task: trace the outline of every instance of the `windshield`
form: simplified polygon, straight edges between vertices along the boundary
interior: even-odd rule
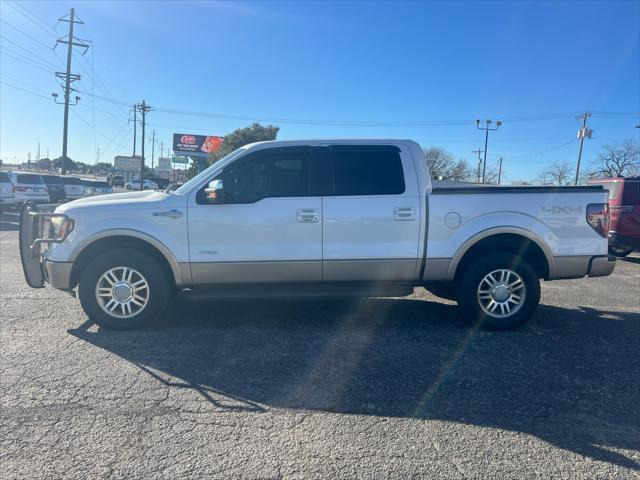
[[[232,159],[242,154],[246,151],[246,147],[242,147],[230,153],[191,179],[176,190],[171,192],[180,195],[184,194],[190,191],[193,187],[197,185],[206,179],[213,171]]]

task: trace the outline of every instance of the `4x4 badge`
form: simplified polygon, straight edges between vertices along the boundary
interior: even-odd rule
[[[153,216],[162,217],[167,217],[172,219],[176,219],[182,217],[183,213],[180,210],[174,209],[171,210],[163,212],[153,212]]]

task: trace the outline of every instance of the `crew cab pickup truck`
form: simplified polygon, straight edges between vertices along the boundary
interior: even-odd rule
[[[26,205],[22,213],[20,244],[24,272],[29,285],[38,289],[47,282],[57,289],[76,292],[88,317],[101,326],[122,329],[137,327],[159,316],[175,291],[186,291],[214,297],[291,296],[401,296],[413,293],[414,287],[426,287],[441,296],[457,300],[463,317],[486,328],[503,329],[517,327],[532,316],[540,300],[540,280],[605,276],[613,271],[616,259],[607,253],[608,216],[607,191],[601,187],[524,187],[466,186],[433,189],[426,157],[418,144],[407,140],[316,140],[259,142],[234,151],[174,191],[140,191],[85,198],[51,208]]]

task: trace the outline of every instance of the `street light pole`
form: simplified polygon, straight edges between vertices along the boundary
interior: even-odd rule
[[[486,170],[487,151],[488,143],[488,137],[489,131],[495,131],[502,125],[502,121],[496,121],[495,128],[491,128],[492,120],[487,119],[485,122],[485,126],[481,127],[480,124],[480,120],[476,120],[476,127],[480,130],[485,130],[485,139],[484,156],[482,174],[482,184],[485,184]]]

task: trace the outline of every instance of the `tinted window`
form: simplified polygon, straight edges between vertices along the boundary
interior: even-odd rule
[[[17,177],[17,182],[21,184],[43,184],[42,178],[38,175],[28,174],[18,174]]]
[[[252,203],[267,197],[289,197],[306,195],[306,168],[308,153],[283,153],[281,154],[263,155],[240,165],[223,174],[225,201],[229,203]]]
[[[334,195],[377,195],[400,194],[404,192],[405,188],[402,165],[398,149],[394,147],[370,148],[361,149],[345,147],[333,147],[332,152],[334,175]]]
[[[45,184],[61,184],[63,183],[60,177],[53,175],[43,175],[41,176]]]
[[[62,180],[65,185],[81,185],[81,182],[79,178],[73,177],[62,177]]]
[[[640,181],[625,181],[624,186],[622,200],[622,205],[633,205],[640,204]]]
[[[93,182],[93,186],[97,188],[110,188],[110,186],[107,182],[97,181],[95,182]]]
[[[8,173],[0,172],[0,182],[3,183],[11,183],[10,180]]]

